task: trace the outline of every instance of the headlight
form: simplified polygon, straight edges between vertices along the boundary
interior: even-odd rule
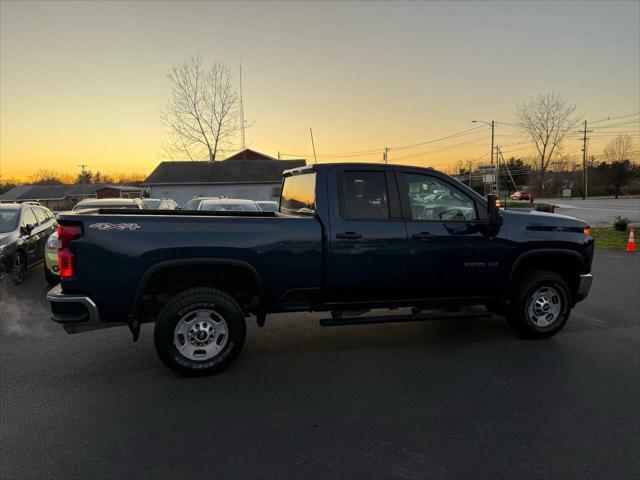
[[[60,243],[57,237],[58,236],[53,235],[51,236],[50,236],[47,242],[46,247],[48,250],[52,250],[56,251],[60,248]]]
[[[0,256],[2,255],[5,248],[5,246],[4,245],[0,245]]]

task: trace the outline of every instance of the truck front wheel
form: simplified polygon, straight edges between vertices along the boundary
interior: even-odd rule
[[[563,278],[555,273],[547,271],[529,271],[520,276],[519,280],[510,298],[510,303],[506,318],[510,326],[521,335],[530,338],[546,338],[552,336],[561,330],[568,319],[571,309],[569,288]]]
[[[155,345],[158,355],[166,366],[183,375],[196,376],[215,374],[227,368],[240,352],[244,343],[246,331],[245,320],[242,310],[235,300],[227,294],[219,290],[211,288],[193,288],[180,293],[168,302],[161,311],[156,321],[154,336]]]

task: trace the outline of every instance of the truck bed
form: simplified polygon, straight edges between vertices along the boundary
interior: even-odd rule
[[[91,292],[103,313],[103,321],[127,321],[122,312],[132,315],[142,287],[153,269],[184,262],[205,266],[214,260],[245,265],[270,282],[262,285],[265,303],[275,307],[288,289],[320,289],[322,274],[322,227],[319,221],[312,217],[291,216],[272,212],[213,212],[121,210],[115,209],[60,214],[57,221],[61,224],[82,224],[82,237],[70,243],[70,248],[76,258],[76,272],[73,278],[61,280],[64,293],[82,294]]]

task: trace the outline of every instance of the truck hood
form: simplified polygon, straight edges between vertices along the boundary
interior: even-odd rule
[[[580,219],[564,215],[552,213],[533,211],[522,211],[513,209],[511,210],[502,210],[501,213],[505,222],[522,223],[529,226],[536,226],[540,227],[544,226],[553,227],[567,227],[584,228],[589,226],[589,224]]]

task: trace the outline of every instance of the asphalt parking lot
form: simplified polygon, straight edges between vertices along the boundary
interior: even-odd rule
[[[640,255],[597,250],[594,265],[595,282],[589,299],[578,305],[562,333],[547,341],[518,340],[500,318],[348,327],[320,328],[317,314],[272,316],[263,330],[250,323],[245,351],[227,372],[211,378],[183,379],[161,365],[153,349],[151,325],[146,326],[138,343],[132,343],[127,329],[119,328],[69,336],[48,320],[42,268],[31,270],[25,286],[0,290],[0,400],[1,478],[484,478],[640,478]]]

